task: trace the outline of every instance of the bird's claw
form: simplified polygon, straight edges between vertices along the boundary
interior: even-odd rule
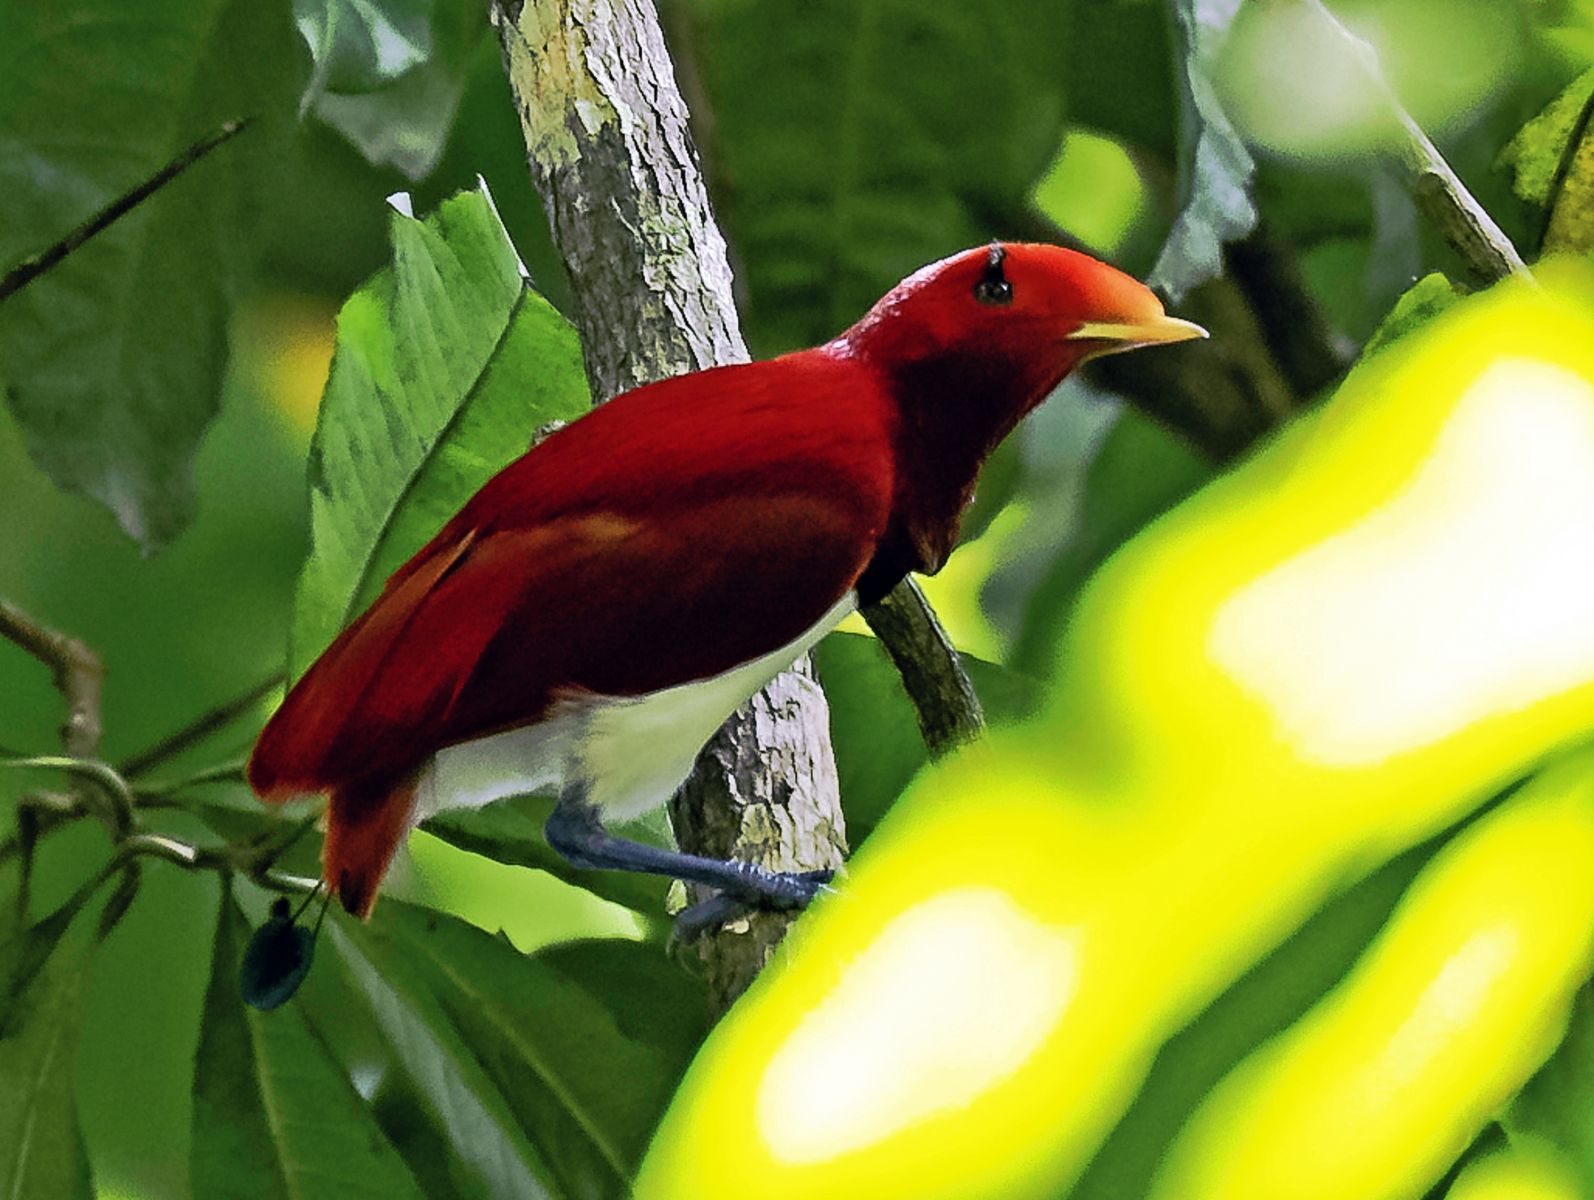
[[[821,894],[834,893],[835,870],[825,869],[797,872],[776,872],[750,865],[742,884],[716,893],[679,913],[671,930],[669,945],[672,954],[693,943],[706,934],[755,911],[795,912],[805,908]]]

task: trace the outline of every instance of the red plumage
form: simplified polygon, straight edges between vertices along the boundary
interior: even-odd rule
[[[411,815],[417,772],[442,748],[544,720],[569,696],[635,697],[718,675],[792,642],[856,586],[872,597],[913,569],[936,570],[954,542],[959,514],[988,451],[1082,357],[1107,345],[1072,338],[1084,320],[1148,323],[1162,308],[1143,286],[1086,257],[1050,247],[1007,247],[1008,301],[992,304],[971,295],[991,270],[985,251],[969,252],[918,273],[833,344],[773,360],[694,373],[628,392],[556,433],[495,476],[435,537],[389,579],[383,592],[298,681],[260,737],[249,766],[250,782],[268,800],[331,792],[325,859],[328,879],[350,910],[365,914]]]

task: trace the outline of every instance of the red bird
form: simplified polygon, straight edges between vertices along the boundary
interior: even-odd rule
[[[367,917],[391,858],[418,813],[556,785],[560,799],[546,829],[550,844],[577,866],[652,871],[717,886],[733,901],[797,907],[819,887],[824,873],[791,875],[649,848],[608,835],[601,818],[626,819],[665,802],[687,777],[699,749],[733,710],[858,606],[879,599],[909,572],[935,573],[950,554],[982,464],[1004,436],[1080,362],[1104,353],[1204,336],[1199,326],[1167,316],[1151,290],[1091,257],[1053,246],[994,243],[924,267],[888,293],[858,323],[827,344],[769,361],[704,370],[632,390],[557,432],[496,475],[387,584],[383,592],[298,681],[261,735],[248,768],[252,787],[270,802],[328,792],[325,880],[349,912]]]

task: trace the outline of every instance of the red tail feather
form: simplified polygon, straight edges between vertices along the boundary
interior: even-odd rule
[[[324,877],[346,910],[361,919],[368,918],[374,905],[380,884],[400,843],[410,827],[415,805],[415,776],[399,779],[361,780],[331,790],[323,855]]]

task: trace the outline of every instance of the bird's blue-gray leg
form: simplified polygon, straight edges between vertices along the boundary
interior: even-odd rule
[[[749,907],[789,911],[804,907],[832,880],[832,871],[777,872],[749,863],[720,860],[659,848],[615,836],[604,829],[598,812],[578,787],[566,790],[544,827],[548,844],[574,866],[586,869],[620,870],[661,875],[718,889],[724,895]]]

